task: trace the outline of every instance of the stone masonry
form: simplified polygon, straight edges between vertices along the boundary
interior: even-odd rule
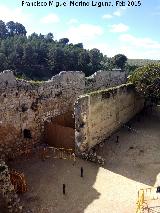
[[[119,86],[103,90],[93,92],[80,96],[77,100],[75,104],[75,139],[76,149],[79,154],[84,152],[88,152],[91,148],[98,144],[102,142],[121,126],[125,123],[129,121],[132,117],[143,109],[144,103],[144,99],[136,93],[132,84],[125,84]]]
[[[86,78],[83,72],[75,71],[62,72],[45,82],[36,82],[17,79],[11,71],[5,71],[0,74],[0,159],[1,157],[0,166],[0,200],[3,199],[10,212],[21,212],[21,208],[19,205],[19,201],[12,185],[10,179],[8,168],[3,160],[11,159],[23,154],[23,147],[29,147],[33,148],[35,144],[44,141],[44,127],[46,122],[50,122],[58,116],[69,112],[75,116],[75,145],[77,153],[82,152],[84,153],[89,151],[89,149],[100,142],[117,128],[116,121],[125,122],[143,107],[143,100],[139,101],[135,95],[134,88],[123,86],[118,89],[114,89],[109,92],[105,89],[112,86],[116,86],[126,82],[125,73],[118,71],[109,72],[99,71],[91,76]],[[99,156],[97,157],[92,152],[90,156],[83,155],[83,157],[102,164],[105,162]],[[94,92],[101,89],[105,90],[105,91]],[[89,94],[83,95],[83,94],[90,92]]]
[[[74,71],[62,72],[55,76],[53,76],[51,80],[44,82],[30,82],[23,80],[17,80],[11,71],[5,71],[0,74],[0,146],[0,156],[4,158],[6,156],[14,157],[20,154],[21,154],[21,148],[24,146],[30,146],[38,142],[43,141],[44,126],[44,122],[50,122],[52,118],[67,112],[70,111],[73,113],[74,109],[74,103],[79,96],[83,94],[88,90],[96,90],[100,88],[107,88],[111,81],[113,86],[115,80],[115,85],[120,84],[125,81],[124,73],[117,71],[112,72],[114,73],[108,72],[100,71],[96,73],[90,78],[93,80],[88,83],[88,78],[85,78],[84,73],[78,71]],[[116,78],[115,76],[120,76]],[[118,78],[120,79],[118,82]],[[9,155],[13,155],[14,152],[14,156]]]

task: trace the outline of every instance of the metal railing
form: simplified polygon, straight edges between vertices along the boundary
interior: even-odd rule
[[[42,149],[41,154],[41,158],[44,160],[51,157],[59,159],[69,160],[73,160],[74,162],[76,161],[76,157],[74,151],[73,153],[73,149],[58,148],[54,147],[46,147]]]
[[[138,199],[137,204],[136,213],[142,213],[143,212],[144,200],[144,190],[142,189],[141,188],[138,192]]]
[[[152,204],[156,206],[149,207],[149,202],[156,201],[156,200],[160,200],[160,193],[157,193],[157,188],[155,187],[151,187],[153,188],[140,189],[138,192],[138,199],[136,205],[136,213],[138,213],[151,212],[149,211],[153,208],[157,208],[156,207],[157,204]]]

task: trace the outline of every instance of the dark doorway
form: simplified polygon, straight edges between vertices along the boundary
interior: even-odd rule
[[[74,129],[75,121],[73,117],[72,112],[68,112],[66,113],[58,116],[52,119],[52,121],[48,123],[46,121],[45,126],[45,142],[51,146],[57,147],[60,148],[70,148],[74,149],[75,145],[75,131]]]
[[[31,131],[27,129],[25,129],[24,128],[23,133],[24,138],[28,138],[31,139],[32,138],[31,133]]]

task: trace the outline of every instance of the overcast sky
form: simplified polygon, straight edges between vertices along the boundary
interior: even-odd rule
[[[110,57],[120,53],[124,54],[129,58],[137,58],[160,59],[160,0],[141,0],[141,6],[127,7],[128,1],[125,1],[125,7],[123,6],[119,7],[115,5],[115,0],[112,0],[112,6],[98,8],[91,5],[92,1],[88,0],[90,3],[90,7],[73,7],[69,6],[70,2],[69,0],[66,1],[66,7],[62,7],[56,8],[54,0],[54,6],[38,7],[32,7],[22,6],[22,0],[0,0],[0,19],[6,22],[11,21],[16,21],[22,23],[26,28],[28,34],[35,32],[45,34],[52,32],[56,40],[66,37],[69,38],[70,42],[75,43],[82,42],[87,49],[96,48],[100,49],[105,54]],[[137,4],[138,4],[138,1],[133,1]],[[50,0],[46,0],[47,4]],[[61,4],[63,1],[59,0]],[[31,0],[26,1],[31,2]]]

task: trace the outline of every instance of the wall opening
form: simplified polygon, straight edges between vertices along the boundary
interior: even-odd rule
[[[75,145],[75,120],[72,112],[68,112],[64,114],[63,114],[51,119],[51,122],[45,122],[45,144],[46,142],[49,146],[53,146],[59,148],[70,148],[74,149]]]
[[[24,129],[23,132],[24,139],[25,138],[31,139],[32,138],[31,131],[27,129]]]

